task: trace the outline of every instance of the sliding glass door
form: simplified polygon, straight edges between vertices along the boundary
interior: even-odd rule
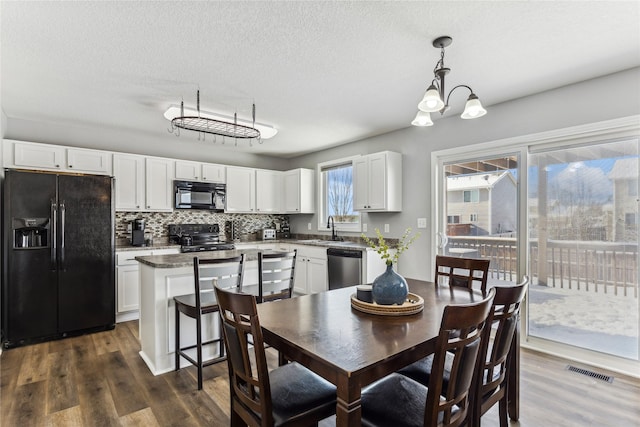
[[[438,252],[448,256],[489,259],[490,265],[488,285],[518,282],[518,195],[519,189],[518,172],[519,154],[512,154],[446,161],[441,163],[441,198],[444,209],[439,213],[440,221],[439,238],[440,246]]]
[[[639,326],[640,322],[638,251],[640,231],[639,192],[639,141],[637,136],[612,138],[603,132],[603,137],[565,138],[538,144],[526,143],[475,151],[475,157],[470,158],[469,152],[433,153],[435,201],[434,211],[437,253],[453,256],[491,259],[489,284],[496,286],[517,282],[526,274],[532,279],[524,312],[523,336],[529,346],[609,366],[615,365],[625,370],[640,360]]]
[[[528,332],[530,336],[631,359],[638,360],[638,229],[638,139],[615,141],[573,147],[559,147],[532,152],[529,157],[528,215],[530,250],[530,274],[532,278],[528,307]]]

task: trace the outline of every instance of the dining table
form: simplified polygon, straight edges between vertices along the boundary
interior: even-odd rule
[[[286,360],[298,362],[335,385],[337,389],[336,426],[357,426],[361,424],[361,390],[366,386],[434,352],[445,306],[479,301],[483,299],[481,292],[461,287],[435,284],[427,281],[407,279],[409,292],[421,296],[425,303],[422,311],[409,315],[387,315],[366,313],[352,307],[351,298],[356,292],[356,286],[348,287],[271,302],[258,305],[258,313],[265,342],[280,352]],[[509,389],[509,414],[512,419],[518,419],[518,395],[517,379],[511,378]],[[510,372],[516,370],[518,366],[510,366]]]

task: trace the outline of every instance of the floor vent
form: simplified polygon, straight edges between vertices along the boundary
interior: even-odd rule
[[[594,372],[589,370],[578,368],[574,366],[570,365],[567,365],[566,369],[570,371],[574,372],[591,377],[597,379],[611,383],[613,382],[614,377]]]

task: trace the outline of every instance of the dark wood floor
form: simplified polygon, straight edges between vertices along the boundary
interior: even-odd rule
[[[204,390],[197,392],[194,367],[154,377],[138,355],[137,326],[136,321],[119,324],[111,331],[3,351],[0,361],[0,426],[223,426],[229,424],[228,382],[225,362],[206,368]],[[612,384],[565,370],[568,361],[522,350],[521,421],[511,426],[640,426],[640,381],[616,374]],[[496,409],[483,416],[483,426],[498,426]],[[276,365],[275,353],[269,349],[270,364]],[[330,418],[322,423],[322,427],[335,425]]]

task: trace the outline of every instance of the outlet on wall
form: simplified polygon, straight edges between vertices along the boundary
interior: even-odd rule
[[[312,224],[310,223],[308,223],[308,230],[311,230],[312,228]]]
[[[384,232],[387,233],[389,232],[390,228],[389,229],[389,224],[384,224]]]
[[[366,233],[367,231],[367,223],[363,223],[362,227],[362,231]]]

